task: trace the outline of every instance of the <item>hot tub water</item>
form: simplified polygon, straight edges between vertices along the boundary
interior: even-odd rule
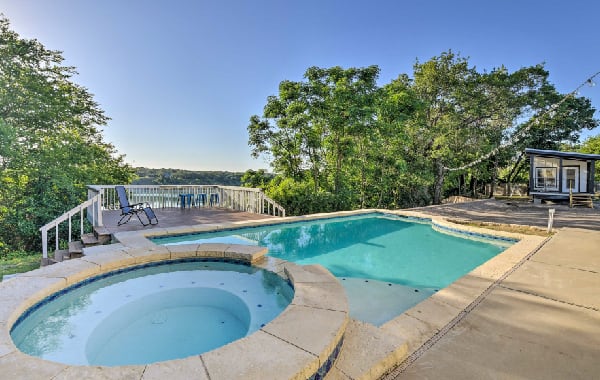
[[[48,299],[32,309],[12,328],[11,335],[17,347],[25,353],[65,364],[110,366],[148,363],[186,357],[203,353],[248,335],[273,319],[291,302],[293,291],[290,285],[274,273],[244,265],[225,262],[188,261],[155,265],[89,280],[83,285],[64,291],[52,300]]]

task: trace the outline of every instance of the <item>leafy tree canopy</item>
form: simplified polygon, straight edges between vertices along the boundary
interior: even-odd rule
[[[591,136],[584,140],[579,149],[579,152],[583,153],[594,154],[600,154],[600,135],[595,135],[597,136]]]
[[[595,111],[587,98],[569,96],[551,116],[543,112],[564,98],[548,80],[549,74],[542,65],[526,67],[510,73],[504,66],[482,73],[468,63],[468,59],[449,51],[422,63],[416,61],[411,79],[406,73],[381,87],[376,84],[379,72],[378,66],[345,69],[340,67],[307,69],[302,82],[281,81],[278,95],[269,96],[262,116],[253,115],[248,126],[249,140],[253,156],[266,155],[278,177],[269,183],[267,191],[274,199],[281,201],[290,214],[306,212],[307,204],[312,212],[367,207],[395,208],[439,203],[443,197],[453,193],[469,191],[475,194],[483,183],[496,183],[500,174],[510,172],[516,178],[515,170],[508,169],[515,163],[522,164],[518,157],[525,147],[556,150],[562,143],[578,141],[581,130],[595,128],[599,123],[593,116]],[[505,149],[495,149],[508,141],[512,142]]]
[[[0,14],[0,246],[7,250],[35,250],[40,248],[39,227],[83,201],[87,197],[86,184],[103,183],[128,183],[133,177],[133,169],[124,163],[124,157],[116,152],[114,146],[104,141],[100,127],[109,120],[87,89],[74,82],[75,68],[63,65],[62,53],[46,49],[38,40],[24,39],[10,29],[9,21]]]

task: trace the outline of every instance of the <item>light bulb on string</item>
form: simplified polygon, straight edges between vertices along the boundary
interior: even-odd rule
[[[531,118],[533,119],[526,123],[522,129],[511,136],[503,143],[501,143],[495,148],[486,154],[467,164],[457,167],[451,168],[444,165],[444,169],[448,171],[455,171],[464,170],[482,162],[492,156],[498,153],[502,149],[512,145],[519,141],[532,127],[540,125],[540,117],[547,115],[551,118],[555,117],[556,112],[563,103],[570,97],[576,97],[580,95],[579,90],[586,85],[593,87],[595,86],[594,78],[600,74],[600,71],[597,72],[582,83],[573,91],[565,96],[559,101],[553,104],[539,114]]]

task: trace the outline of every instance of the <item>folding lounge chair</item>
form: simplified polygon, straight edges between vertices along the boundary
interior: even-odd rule
[[[130,204],[124,186],[116,186],[115,189],[118,194],[121,212],[121,218],[118,222],[118,226],[122,225],[127,223],[133,215],[136,215],[139,220],[143,226],[145,226],[158,223],[158,220],[154,212],[148,203],[144,203]],[[145,223],[140,216],[141,212],[149,222]]]

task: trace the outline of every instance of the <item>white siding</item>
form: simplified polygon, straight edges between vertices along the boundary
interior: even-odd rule
[[[587,170],[587,163],[582,161],[572,160],[563,160],[563,167],[568,166],[579,166],[579,192],[587,192],[587,179],[588,175]],[[563,175],[563,192],[568,192],[567,183],[566,185],[566,180]]]
[[[571,167],[575,166],[579,167],[579,171],[578,192],[587,192],[587,179],[588,175],[587,168],[587,162],[578,160],[573,160],[563,159],[562,163],[563,168],[559,168],[560,162],[559,158],[542,157],[534,156],[534,166],[533,175],[537,177],[534,180],[534,191],[558,191],[560,177],[564,167]],[[569,191],[565,176],[563,171],[562,176],[562,185],[563,193],[568,193]],[[557,177],[554,179],[549,176],[552,172]],[[547,168],[547,170],[541,170],[538,174],[538,168]],[[544,178],[541,178],[541,172],[544,172]],[[550,170],[550,168],[556,168],[556,170]]]

